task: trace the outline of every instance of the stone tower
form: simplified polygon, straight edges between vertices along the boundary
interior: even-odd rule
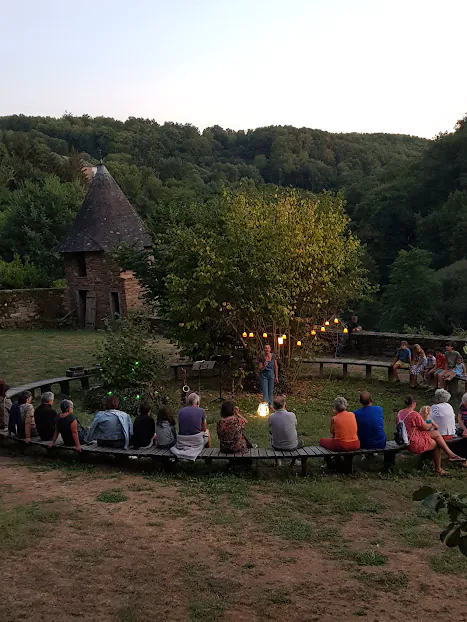
[[[64,254],[65,274],[67,285],[67,307],[70,312],[76,310],[78,326],[90,328],[102,326],[104,318],[125,314],[129,309],[137,307],[142,304],[140,287],[132,272],[121,270],[112,257],[112,251],[122,244],[138,249],[151,249],[151,240],[142,221],[104,165],[100,163],[70,231],[60,242],[58,250]]]

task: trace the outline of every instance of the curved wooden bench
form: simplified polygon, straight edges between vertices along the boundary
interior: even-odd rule
[[[24,391],[30,391],[35,396],[36,389],[39,389],[41,394],[47,391],[51,391],[52,385],[59,385],[62,393],[66,395],[70,395],[70,382],[79,380],[83,389],[88,391],[89,387],[89,379],[92,374],[86,374],[86,375],[67,377],[69,376],[47,379],[10,388],[6,393],[6,396],[11,399]]]
[[[291,460],[300,460],[303,476],[307,471],[307,463],[309,459],[324,458],[339,456],[346,459],[346,471],[351,472],[352,468],[352,461],[355,456],[364,455],[383,454],[385,471],[394,468],[397,453],[405,448],[397,445],[394,441],[389,441],[384,449],[374,450],[363,449],[352,452],[332,452],[320,446],[310,446],[291,451],[281,451],[270,448],[253,448],[242,454],[230,454],[221,452],[219,448],[207,448],[202,451],[198,459],[209,460],[250,461],[286,459]],[[170,450],[154,447],[147,449],[119,449],[103,447],[98,447],[96,443],[81,446],[84,454],[93,454],[123,456],[148,457],[154,459],[168,460],[175,457]],[[26,446],[25,440],[14,436],[9,436],[8,431],[0,431],[0,438],[13,440]],[[37,438],[32,438],[30,445],[39,446],[49,450],[50,441],[42,441]],[[74,451],[74,446],[66,446],[58,441],[55,448]]]

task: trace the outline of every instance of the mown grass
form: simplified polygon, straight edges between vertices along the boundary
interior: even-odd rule
[[[54,523],[58,521],[60,517],[60,512],[55,508],[54,503],[40,502],[17,505],[9,508],[0,505],[0,551],[15,551],[23,549],[35,543],[40,537],[42,533],[46,533],[45,525],[49,523]]]
[[[118,503],[126,501],[128,498],[126,494],[120,489],[110,489],[103,491],[96,497],[96,501],[107,503]]]

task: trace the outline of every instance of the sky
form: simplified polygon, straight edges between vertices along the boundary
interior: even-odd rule
[[[124,120],[130,116],[192,124],[200,128],[215,125],[238,130],[271,125],[303,126],[335,132],[384,132],[409,134],[432,138],[440,132],[451,131],[458,120],[467,114],[466,43],[467,0],[215,0],[102,0],[94,2],[71,2],[67,0],[0,0],[0,115],[16,114],[61,116],[66,111],[75,115],[109,116]]]

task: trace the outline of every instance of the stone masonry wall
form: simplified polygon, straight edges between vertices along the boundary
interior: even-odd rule
[[[69,310],[78,309],[77,291],[88,291],[95,297],[95,327],[102,326],[104,318],[109,317],[111,313],[111,292],[118,292],[119,296],[120,311],[124,314],[130,309],[141,305],[140,296],[140,288],[132,272],[120,272],[120,269],[110,256],[102,252],[85,253],[86,276],[80,276],[78,263],[74,255],[65,253],[65,273],[67,284],[67,296],[66,303]]]
[[[439,346],[444,348],[449,341],[456,342],[456,349],[462,353],[462,349],[467,342],[466,338],[460,338],[440,336],[427,336],[411,334],[382,333],[378,332],[362,331],[351,336],[351,341],[350,346],[345,352],[350,356],[357,356],[363,358],[370,356],[377,358],[395,357],[394,356],[402,340],[408,341],[410,348],[416,343],[421,345],[424,350],[434,349]],[[467,355],[464,356],[467,361]]]
[[[46,289],[0,290],[0,329],[13,328],[21,329],[28,328],[38,328],[55,327],[58,323],[58,319],[65,315],[65,289],[50,288]]]

